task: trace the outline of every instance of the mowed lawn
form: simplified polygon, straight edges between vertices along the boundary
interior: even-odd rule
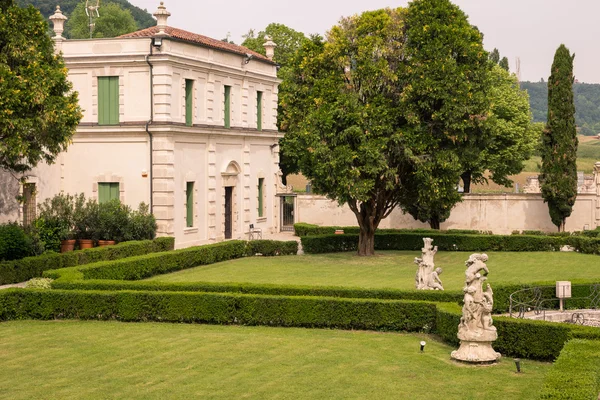
[[[280,257],[254,257],[232,260],[153,277],[148,280],[154,281],[177,282],[244,282],[295,285],[348,286],[370,288],[387,288],[410,289],[414,288],[414,278],[418,267],[413,263],[414,258],[421,255],[419,251],[379,251],[375,257],[359,257],[352,253],[335,253],[319,255],[286,256]],[[600,256],[582,254],[571,252],[488,252],[489,260],[487,264],[490,270],[488,280],[491,284],[498,283],[517,283],[564,280],[600,280]],[[464,284],[465,262],[472,252],[437,252],[435,259],[435,265],[444,268],[441,277],[446,290],[460,290]]]
[[[513,359],[501,359],[498,365],[481,367],[456,363],[449,358],[452,348],[426,335],[286,328],[85,321],[13,321],[0,323],[0,397],[7,399],[247,399],[484,399],[535,399],[551,364],[523,360],[523,373],[516,374]],[[428,341],[424,353],[419,352],[419,340]]]

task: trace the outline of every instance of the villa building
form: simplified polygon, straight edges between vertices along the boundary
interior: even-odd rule
[[[62,52],[74,88],[79,94],[79,100],[84,116],[67,151],[59,156],[55,165],[39,165],[28,177],[28,183],[21,188],[26,203],[19,205],[10,189],[19,184],[2,178],[0,221],[31,219],[36,203],[60,193],[81,193],[100,202],[115,198],[135,208],[141,202],[149,203],[158,223],[158,235],[175,236],[177,248],[247,236],[251,224],[267,233],[280,230],[281,206],[286,200],[277,195],[286,192],[280,181],[278,140],[281,136],[276,127],[277,99],[277,66],[272,60],[275,44],[269,40],[265,44],[267,57],[246,48],[167,26],[169,14],[162,2],[155,14],[157,26],[111,39],[67,40],[61,36],[66,18],[59,10],[50,18],[54,24],[56,51]]]

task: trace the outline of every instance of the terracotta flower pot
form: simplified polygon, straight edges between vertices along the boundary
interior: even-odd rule
[[[63,253],[73,251],[75,246],[76,240],[65,240],[61,241],[61,248],[60,252]]]
[[[98,245],[99,247],[103,247],[113,245],[115,244],[115,241],[113,240],[98,240]]]
[[[78,240],[79,248],[82,249],[86,249],[93,248],[93,240],[87,239],[80,239]]]

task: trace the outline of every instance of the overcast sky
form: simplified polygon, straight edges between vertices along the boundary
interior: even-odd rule
[[[499,49],[501,56],[507,56],[510,62],[511,71],[515,72],[515,61],[518,56],[521,62],[521,79],[532,81],[547,80],[555,50],[563,42],[575,55],[575,76],[581,82],[600,83],[600,52],[598,43],[600,39],[600,0],[453,0],[469,17],[470,22],[484,33],[484,47],[489,51],[495,47]],[[351,0],[233,0],[207,1],[165,0],[165,5],[172,15],[168,21],[169,25],[222,40],[229,32],[231,40],[240,45],[242,37],[249,29],[262,30],[271,22],[281,23],[306,34],[315,33],[323,34],[342,17],[378,8],[407,6],[408,0],[371,0],[367,1]],[[130,2],[153,13],[158,6],[159,0],[130,0]]]

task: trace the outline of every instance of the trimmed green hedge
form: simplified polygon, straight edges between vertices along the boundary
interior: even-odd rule
[[[53,289],[74,290],[117,290],[150,291],[204,292],[221,292],[268,295],[334,297],[391,300],[414,300],[436,302],[450,302],[457,303],[463,300],[463,292],[383,289],[373,289],[319,286],[301,286],[266,284],[205,282],[179,282],[175,283],[152,281],[78,280],[59,280],[52,283]]]
[[[297,253],[298,245],[297,241],[284,242],[265,240],[247,242],[238,240],[207,245],[160,253],[156,253],[116,260],[100,262],[74,268],[67,268],[44,272],[44,276],[65,281],[83,279],[130,280],[138,280],[161,274],[243,257],[252,254],[274,255],[293,254]]]
[[[255,240],[247,242],[247,255],[252,256],[259,254],[265,256],[294,255],[296,255],[298,251],[298,242],[294,241],[259,240]]]
[[[595,254],[600,254],[600,239],[572,236],[567,237],[555,236],[498,235],[478,235],[441,233],[427,232],[427,236],[433,238],[440,251],[447,251],[558,251],[562,246],[567,245],[574,246],[580,253]],[[304,236],[300,238],[305,253],[314,254],[323,253],[353,251],[357,250],[358,240],[358,234],[349,234],[337,235]],[[409,233],[376,233],[375,238],[375,250],[420,250],[423,245],[423,233],[407,232]]]
[[[336,230],[343,230],[345,234],[359,234],[360,230],[359,226],[322,226],[305,223],[296,223],[294,226],[295,235],[300,237],[305,236],[309,236],[334,234]],[[451,229],[443,231],[423,228],[416,228],[414,229],[378,229],[377,233],[416,233],[427,234],[431,233],[436,234],[491,234],[491,232],[484,231]]]
[[[554,399],[558,400],[562,399],[579,400],[596,400],[600,391],[600,342],[574,339],[568,342],[564,347],[560,355],[546,376],[543,388],[539,398],[542,399]]]
[[[296,297],[268,296],[216,293],[144,292],[121,291],[115,292],[43,290],[17,290],[13,289],[0,292],[0,320],[27,319],[89,319],[133,321],[198,322],[210,323],[325,328],[412,331],[419,331],[435,322],[435,304],[422,302],[312,297]]]
[[[152,253],[168,251],[174,249],[174,238],[170,237],[163,237],[152,240],[124,242],[113,246],[101,247],[65,253],[50,253],[35,257],[29,257],[18,260],[3,262],[0,263],[0,284],[6,284],[22,282],[35,277],[40,277],[44,271],[77,266],[107,260],[115,260],[124,258]]]
[[[504,356],[520,357],[539,360],[552,361],[560,355],[565,343],[574,338],[600,340],[600,330],[596,328],[565,324],[514,318],[494,316],[493,321],[498,333],[498,339],[492,343],[495,350],[499,352]],[[445,341],[456,346],[459,344],[457,333],[461,315],[461,308],[458,304],[444,303],[437,303],[436,333]]]

